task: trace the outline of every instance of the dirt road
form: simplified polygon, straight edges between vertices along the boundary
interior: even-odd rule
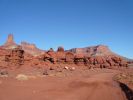
[[[19,81],[15,79],[11,79],[7,78],[3,79],[0,79],[0,100],[126,100],[126,97],[124,93],[117,82],[113,81],[112,77],[118,73],[119,72],[111,70],[107,72],[92,73],[94,72],[91,72],[89,73],[85,76],[81,76],[75,75],[68,77],[49,77],[33,79],[25,81]]]

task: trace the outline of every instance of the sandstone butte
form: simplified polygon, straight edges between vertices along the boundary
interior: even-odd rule
[[[64,50],[64,48],[63,47],[59,47],[56,52],[51,48],[48,50],[41,50],[38,48],[37,48],[35,44],[31,44],[26,42],[23,42],[19,45],[14,42],[14,39],[12,34],[9,34],[6,42],[4,45],[0,46],[0,68],[8,68],[16,66],[20,67],[27,66],[39,67],[48,68],[59,66],[65,67],[66,66],[74,66],[78,68],[108,68],[110,69],[122,67],[128,67],[128,63],[126,59],[123,57],[111,51],[107,46],[101,45],[83,48],[76,48],[68,50]]]

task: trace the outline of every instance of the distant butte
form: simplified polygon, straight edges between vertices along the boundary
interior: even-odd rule
[[[18,46],[14,41],[14,39],[13,34],[9,34],[6,42],[2,47],[6,49],[10,49],[15,48]]]
[[[23,47],[22,48],[25,52],[34,56],[40,55],[45,52],[43,51],[45,50],[39,50],[41,49],[37,48],[35,44],[31,44],[26,42],[21,42],[21,44],[20,45],[15,43],[13,34],[9,34],[7,40],[5,44],[1,46],[2,48],[6,49],[10,49],[17,48],[19,46]]]
[[[114,53],[110,50],[108,46],[102,45],[96,45],[98,46],[94,46],[82,48],[75,48],[68,50],[68,51],[79,54],[83,54],[93,56],[97,56],[95,55],[99,56],[103,56],[107,55],[105,56],[110,55],[115,55],[115,53]]]

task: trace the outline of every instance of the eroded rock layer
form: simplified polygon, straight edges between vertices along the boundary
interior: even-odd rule
[[[43,55],[41,56],[44,62],[47,61],[54,64],[58,63],[59,64],[74,64],[78,66],[87,66],[89,68],[113,68],[118,67],[116,68],[122,67],[126,67],[128,66],[126,61],[120,57],[112,55],[108,56],[87,56],[83,54],[79,54],[75,53],[62,51],[63,52],[57,52],[59,51],[55,52],[54,51],[52,52],[47,52]]]
[[[38,49],[34,44],[30,44],[25,42],[22,42],[21,45],[17,45],[14,41],[13,39],[13,35],[10,34],[8,37],[7,41],[4,45],[0,47],[0,66],[1,68],[13,66],[23,66],[42,67],[44,68],[54,66],[76,66],[80,68],[82,66],[88,68],[115,68],[124,67],[128,67],[128,64],[126,60],[111,51],[107,46],[101,45],[91,47],[83,48],[77,48],[65,51],[66,50],[62,47],[59,47],[56,52],[51,48],[50,50],[46,51]]]

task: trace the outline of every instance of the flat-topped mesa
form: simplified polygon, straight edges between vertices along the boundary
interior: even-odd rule
[[[87,52],[91,53],[90,54],[90,55],[99,56],[111,55],[115,54],[108,48],[110,47],[103,45],[97,45],[99,46],[95,46],[86,48]]]
[[[32,49],[30,50],[34,49],[38,49],[37,48],[35,44],[31,44],[26,42],[21,42],[21,46],[25,49]]]
[[[107,47],[109,46],[102,45],[98,45],[96,46],[89,47],[81,48],[76,48],[68,50],[68,51],[78,54],[85,54],[86,56],[86,54],[91,56],[100,55],[104,56],[105,55],[110,55],[115,54]]]

